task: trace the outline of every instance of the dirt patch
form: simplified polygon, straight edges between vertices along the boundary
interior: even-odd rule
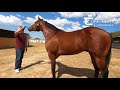
[[[19,74],[18,72],[17,75],[14,71],[15,55],[15,49],[13,48],[8,49],[4,49],[0,50],[0,78],[50,78],[52,77],[51,70],[50,59],[49,61],[48,55],[46,51],[45,46],[44,44],[31,44],[31,47],[28,47],[28,51],[29,52],[25,53],[24,58],[22,64],[23,69],[22,69]],[[89,54],[86,52],[82,52],[82,53],[74,55],[65,56],[61,56],[55,61],[57,61],[56,70],[56,76],[59,78],[93,78],[94,70]],[[120,49],[112,49],[112,56],[109,68],[110,73],[109,74],[109,78],[119,78],[120,76],[120,69],[119,71],[120,65]]]

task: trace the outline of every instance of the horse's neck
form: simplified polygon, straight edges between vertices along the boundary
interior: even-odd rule
[[[57,32],[57,31],[45,26],[43,26],[43,30],[42,31],[45,38],[46,39],[52,38]]]

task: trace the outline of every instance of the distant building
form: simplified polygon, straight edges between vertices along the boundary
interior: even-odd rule
[[[45,39],[40,39],[40,43],[45,43]]]
[[[14,34],[14,31],[2,29],[0,29],[0,49],[3,48],[8,48],[15,47],[15,42],[16,42]],[[27,45],[29,45],[29,38],[30,38],[29,34],[25,33],[27,36]]]
[[[113,38],[112,41],[112,47],[115,48],[120,48],[120,36]]]
[[[38,43],[45,43],[45,39],[36,38],[34,39],[30,39],[29,42]]]

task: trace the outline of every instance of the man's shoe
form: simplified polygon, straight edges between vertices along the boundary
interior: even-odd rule
[[[20,72],[19,68],[14,70],[16,71],[14,72],[19,73]]]

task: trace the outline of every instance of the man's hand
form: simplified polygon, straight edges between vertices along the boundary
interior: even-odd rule
[[[14,32],[15,36],[19,35],[18,34],[23,32],[23,31],[26,27],[27,26],[22,26],[22,27]]]
[[[25,49],[25,52],[27,52],[27,46]]]

